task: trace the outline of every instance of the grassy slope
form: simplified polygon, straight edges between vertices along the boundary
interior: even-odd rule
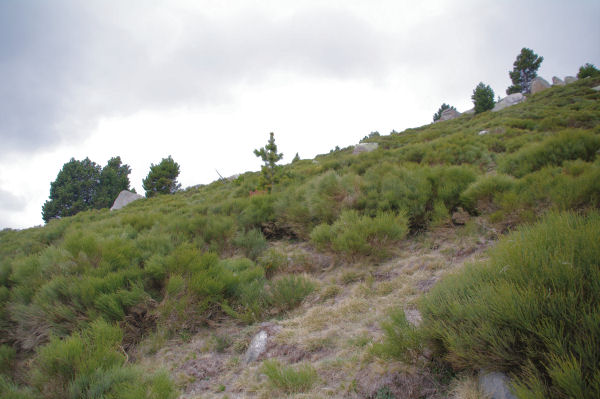
[[[589,89],[600,81],[589,79],[563,87],[552,88],[502,112],[471,116],[367,140],[380,143],[380,150],[356,156],[346,149],[285,166],[272,195],[247,196],[260,184],[257,173],[247,173],[232,181],[220,181],[170,196],[139,201],[118,212],[93,211],[50,223],[43,228],[0,232],[0,334],[2,346],[0,370],[16,383],[42,390],[58,378],[89,376],[90,365],[82,364],[69,371],[51,369],[35,351],[53,336],[66,337],[88,330],[97,318],[119,326],[125,338],[113,350],[153,369],[161,361],[184,391],[202,390],[203,394],[221,397],[232,391],[253,396],[271,396],[274,389],[267,384],[260,365],[242,367],[240,354],[258,326],[254,322],[271,319],[277,334],[272,354],[284,363],[299,360],[313,364],[321,376],[314,384],[310,396],[366,396],[384,384],[436,390],[430,372],[376,357],[369,348],[381,335],[379,324],[390,307],[413,307],[422,289],[464,260],[465,254],[478,253],[498,234],[523,222],[535,221],[548,210],[593,209],[600,205],[600,168],[597,155],[600,133],[600,94]],[[298,309],[291,299],[300,290],[297,285],[285,290],[277,280],[305,272],[304,282],[316,288]],[[449,214],[460,206],[480,217],[465,227],[449,227]],[[370,235],[362,234],[361,217],[383,216]],[[404,223],[412,230],[408,239],[402,240],[403,233],[389,229]],[[126,365],[129,381],[142,381]],[[204,359],[215,367],[204,370],[197,359]],[[226,261],[244,255],[255,261]],[[263,253],[266,243],[259,229],[269,240],[269,251]],[[55,387],[59,396],[68,388]],[[335,231],[335,221],[345,224]],[[227,392],[216,393],[223,384]]]

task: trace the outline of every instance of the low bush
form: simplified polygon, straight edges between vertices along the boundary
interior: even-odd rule
[[[568,130],[562,132],[556,136],[547,139],[540,143],[536,143],[525,147],[515,153],[505,158],[499,166],[499,171],[520,177],[549,165],[553,165],[560,166],[564,161],[569,160],[581,159],[585,161],[593,161],[597,152],[600,148],[600,136],[594,134],[590,132],[573,130]]]
[[[288,394],[299,393],[309,391],[318,379],[317,371],[310,365],[300,365],[295,367],[285,366],[274,360],[268,360],[263,363],[261,370],[267,377],[272,386]]]
[[[311,280],[304,276],[300,275],[287,275],[276,278],[269,283],[269,301],[272,306],[281,311],[291,310],[300,304],[304,299],[304,298],[315,290],[315,285]]]
[[[402,214],[397,215],[391,212],[378,213],[375,217],[362,216],[356,211],[352,210],[343,212],[338,220],[332,225],[323,224],[316,227],[311,234],[311,240],[319,249],[329,249],[347,256],[368,256],[383,257],[387,256],[387,250],[390,245],[404,238],[408,232],[408,223],[406,217]]]
[[[267,247],[267,242],[261,231],[257,229],[253,229],[246,232],[240,232],[236,235],[232,241],[233,245],[242,250],[245,256],[253,260],[257,259]]]
[[[447,360],[457,369],[482,369],[506,371],[516,376],[518,397],[562,397],[595,398],[600,396],[600,376],[597,371],[600,360],[600,312],[597,306],[600,301],[600,213],[592,212],[587,217],[570,214],[551,214],[543,222],[531,227],[525,227],[503,239],[491,252],[488,263],[470,265],[460,272],[449,276],[436,285],[420,304],[423,317],[421,332],[439,356]],[[406,347],[403,340],[388,332],[389,341],[400,341],[399,348]]]
[[[473,183],[461,194],[460,201],[467,210],[473,213],[476,212],[483,213],[493,211],[499,196],[503,193],[512,189],[515,184],[515,179],[509,176],[500,174],[490,175],[480,177],[477,181]]]

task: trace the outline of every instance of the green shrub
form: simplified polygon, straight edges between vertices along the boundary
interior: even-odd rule
[[[312,366],[307,364],[295,367],[281,365],[278,361],[272,360],[268,360],[263,363],[261,370],[267,377],[272,386],[288,394],[305,392],[310,390],[318,379],[317,372]]]
[[[343,212],[338,220],[332,226],[324,225],[316,226],[311,235],[311,240],[318,248],[329,248],[336,252],[351,256],[370,256],[383,257],[387,256],[386,248],[391,244],[404,238],[408,231],[408,224],[406,218],[403,214],[397,215],[390,212],[379,213],[376,217],[361,216],[354,210]]]
[[[0,374],[8,374],[13,368],[13,363],[15,359],[16,354],[16,350],[12,347],[7,345],[0,345]]]
[[[512,189],[515,184],[515,179],[509,176],[500,174],[488,175],[480,177],[477,181],[471,184],[461,195],[460,200],[466,209],[472,213],[476,211],[480,213],[489,212],[495,209],[497,200],[501,194]]]
[[[303,301],[305,297],[314,291],[315,285],[311,280],[304,276],[300,275],[286,275],[277,278],[269,283],[269,301],[271,305],[280,310],[283,311],[291,310],[297,306]]]
[[[374,353],[380,356],[400,359],[404,361],[410,361],[414,360],[415,356],[422,351],[422,339],[417,329],[407,321],[404,310],[400,308],[392,311],[389,315],[387,320],[381,323],[381,327],[384,333],[384,341],[373,346]]]
[[[600,213],[594,212],[585,217],[571,214],[551,214],[540,224],[522,229],[505,238],[491,251],[489,263],[468,265],[464,270],[439,282],[423,300],[421,308],[423,316],[422,332],[435,349],[456,368],[484,369],[510,371],[518,377],[519,392],[531,391],[525,397],[540,389],[542,397],[570,397],[593,398],[600,396],[600,376],[597,371],[600,363],[600,313],[597,306],[600,301],[600,240]]]
[[[256,260],[267,247],[267,242],[261,231],[257,229],[253,229],[246,232],[239,232],[233,240],[233,244],[238,248],[239,248],[243,251],[244,255],[253,260]]]
[[[556,136],[547,139],[540,143],[536,143],[525,147],[517,152],[505,158],[499,167],[500,171],[511,174],[516,177],[520,177],[549,165],[561,165],[563,161],[570,160],[581,159],[585,161],[593,161],[596,156],[596,152],[600,149],[600,136],[584,131],[579,131],[572,130],[563,132]]]
[[[271,276],[278,271],[286,268],[289,263],[287,254],[286,254],[275,248],[270,248],[263,252],[257,262],[265,269],[266,276]]]

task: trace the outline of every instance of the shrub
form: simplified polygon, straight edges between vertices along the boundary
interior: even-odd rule
[[[303,301],[305,297],[314,291],[315,287],[314,283],[306,277],[301,275],[285,275],[287,276],[282,276],[270,282],[269,287],[269,301],[271,305],[280,310],[283,311],[291,310],[297,306]]]
[[[515,184],[515,179],[506,175],[498,174],[496,175],[489,175],[480,177],[477,181],[471,184],[461,195],[460,199],[465,208],[472,213],[476,211],[481,213],[493,211],[496,206],[497,199],[502,193],[512,189]]]
[[[275,248],[269,248],[262,254],[258,260],[258,262],[265,270],[266,276],[271,276],[278,271],[286,268],[289,263],[287,254],[286,254]]]
[[[386,248],[391,244],[400,240],[405,237],[408,231],[408,225],[406,217],[402,214],[397,215],[390,212],[383,212],[372,218],[368,216],[360,216],[357,211],[352,210],[343,212],[338,220],[332,225],[321,225],[316,227],[311,234],[311,241],[320,248],[329,248],[336,252],[351,256],[368,256],[383,257],[387,256]]]
[[[246,232],[239,232],[232,241],[234,245],[239,248],[243,251],[244,255],[253,260],[256,260],[267,247],[267,242],[261,231],[256,229],[253,229]]]
[[[580,80],[581,79],[588,77],[595,77],[600,75],[600,70],[593,65],[594,64],[586,63],[585,65],[580,67],[577,76]]]
[[[600,136],[584,131],[569,130],[565,131],[554,137],[549,138],[540,143],[536,143],[525,147],[513,154],[505,158],[499,167],[500,171],[511,174],[517,177],[521,177],[528,173],[538,170],[547,165],[560,165],[567,160],[581,159],[587,161],[591,161],[596,157],[596,153],[600,148]]]
[[[600,213],[592,212],[587,217],[570,214],[553,214],[537,225],[523,228],[502,240],[491,252],[489,263],[470,265],[460,272],[443,279],[423,300],[421,306],[423,317],[422,332],[429,342],[433,344],[437,354],[448,360],[456,368],[483,369],[511,371],[518,377],[518,389],[520,397],[570,397],[591,398],[600,396],[600,378],[596,370],[600,360],[599,331],[600,315],[597,305],[600,300],[600,269],[597,261],[600,257]]]
[[[8,374],[13,368],[13,363],[15,359],[16,354],[16,350],[12,347],[7,345],[0,345],[0,374]]]
[[[294,367],[281,365],[278,361],[268,360],[263,363],[261,370],[267,377],[272,386],[288,394],[304,392],[310,390],[318,378],[316,370],[312,366],[307,364]]]

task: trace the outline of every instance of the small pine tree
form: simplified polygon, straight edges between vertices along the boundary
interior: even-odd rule
[[[262,159],[264,163],[261,169],[262,175],[262,186],[270,192],[274,183],[276,182],[276,177],[278,166],[275,164],[283,158],[283,153],[277,153],[277,146],[276,146],[273,132],[271,132],[269,140],[266,146],[262,148],[254,150],[254,154]]]
[[[585,65],[580,67],[577,77],[578,79],[582,79],[588,77],[593,77],[600,76],[600,70],[596,68],[593,64],[587,63]]]
[[[292,163],[294,163],[300,161],[300,158],[298,153],[297,152],[292,161]]]
[[[435,122],[439,120],[440,119],[443,112],[444,111],[448,109],[452,109],[455,110],[457,109],[453,106],[448,105],[450,104],[443,103],[438,110],[433,116],[433,122]]]
[[[143,181],[143,187],[146,193],[146,197],[150,198],[158,194],[172,194],[179,190],[182,186],[176,180],[180,172],[180,167],[169,155],[168,158],[164,158],[158,165],[151,164],[150,171],[146,178]]]
[[[493,108],[495,104],[494,97],[494,93],[490,86],[480,82],[476,87],[473,92],[472,98],[476,114],[489,110]]]
[[[523,48],[513,64],[513,71],[509,71],[509,75],[513,83],[506,91],[507,94],[520,93],[526,94],[530,93],[531,85],[534,78],[537,77],[537,72],[544,58],[534,53],[533,50],[527,48]]]

